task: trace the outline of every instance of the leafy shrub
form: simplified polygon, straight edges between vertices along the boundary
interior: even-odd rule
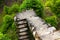
[[[60,0],[57,0],[54,5],[54,9],[53,7],[54,10],[53,11],[59,18],[60,16]]]
[[[43,3],[42,5],[40,0],[24,0],[22,4],[19,6],[18,4],[14,4],[10,7],[5,6],[4,8],[4,12],[7,14],[11,14],[24,11],[25,10],[34,9],[34,10],[38,16],[42,17],[43,15],[43,9],[44,11],[43,7]]]
[[[2,32],[4,35],[3,35],[3,38],[1,38],[1,40],[19,40],[17,39],[17,35],[16,35],[16,25],[15,25],[14,21],[11,15],[6,15],[3,17],[3,24],[2,27],[0,27],[0,32]],[[6,34],[6,35],[5,34]],[[5,36],[4,36],[5,35]]]
[[[45,5],[43,6],[47,7],[51,7],[53,5],[51,0],[50,1],[46,1]]]
[[[28,9],[33,8],[31,7],[32,5],[32,0],[24,0],[22,4],[20,6],[20,12],[21,12]]]
[[[20,12],[24,11],[22,10],[34,9],[34,10],[38,16],[42,17],[43,15],[43,3],[42,5],[40,0],[24,0],[22,4],[20,6]]]
[[[60,0],[55,0],[51,1],[47,1],[46,4],[48,7],[49,5],[51,9],[54,14],[58,17],[60,17]]]
[[[13,22],[11,28],[12,30],[16,30],[16,27],[15,22]]]
[[[3,12],[6,14],[8,14],[9,7],[8,6],[4,6]]]
[[[14,4],[10,7],[6,6],[4,6],[4,13],[7,14],[11,14],[19,12],[19,5],[18,4]]]
[[[3,38],[3,33],[0,32],[0,40]]]
[[[10,38],[6,36],[7,35],[0,32],[0,40],[12,40]]]
[[[53,14],[57,16],[57,19],[55,20],[59,20],[56,22],[58,22],[57,26],[58,24],[57,29],[59,29],[60,27],[59,23],[60,25],[60,0],[50,0],[46,2],[46,6],[48,6],[51,10]]]
[[[18,40],[16,33],[16,26],[14,22],[14,17],[17,12],[19,12],[19,7],[21,7],[17,4],[13,4],[11,7],[5,6],[3,11],[5,14],[5,16],[3,18],[3,23],[0,29],[0,33],[1,31],[3,34],[7,34],[3,37],[4,38],[0,40]],[[9,36],[9,34],[10,34],[10,35]]]
[[[43,17],[44,16],[43,11],[44,11],[43,7],[43,3],[42,5],[40,0],[33,0],[32,3],[33,4],[32,7],[35,11],[36,13],[39,17]]]
[[[3,24],[0,30],[0,32],[1,32],[5,33],[10,26],[12,25],[13,21],[13,20],[10,15],[5,15],[3,19]]]
[[[19,5],[17,4],[13,4],[9,9],[8,14],[10,14],[19,12]]]
[[[46,18],[45,17],[45,21],[51,24],[51,25],[56,27],[57,29],[57,17],[55,16],[51,16]]]
[[[5,15],[3,19],[4,24],[5,23],[8,23],[12,21],[12,17],[9,15]]]

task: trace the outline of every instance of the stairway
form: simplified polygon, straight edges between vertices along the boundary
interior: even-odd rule
[[[57,29],[49,24],[45,23],[45,21],[39,17],[35,15],[35,12],[33,10],[26,10],[25,12],[20,13],[15,16],[14,19],[16,21],[16,24],[17,24],[17,32],[19,37],[20,37],[18,38],[19,40],[60,40],[60,30],[56,30]],[[34,35],[34,37],[32,36],[32,34]],[[35,28],[35,30],[33,30]],[[35,39],[34,39],[35,36]],[[31,31],[33,31],[31,32]],[[33,34],[34,33],[34,34]]]
[[[35,40],[28,26],[28,24],[26,20],[27,19],[21,19],[23,20],[18,19],[16,20],[17,24],[17,28],[18,40]]]

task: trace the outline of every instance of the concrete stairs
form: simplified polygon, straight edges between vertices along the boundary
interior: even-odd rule
[[[17,21],[17,28],[18,40],[34,40],[34,38],[29,29],[26,19],[20,19],[22,20],[18,19],[17,19],[16,23]]]
[[[56,30],[57,29],[49,24],[48,24],[42,19],[40,17],[36,16],[35,12],[33,10],[26,10],[25,12],[20,13],[16,15],[16,17],[14,18],[15,19],[15,22],[17,20],[17,31],[18,31],[19,40],[60,40],[60,30]],[[32,34],[34,35],[34,38],[33,38],[33,36],[31,35]],[[17,18],[19,18],[17,19]],[[31,32],[31,31],[33,31]],[[35,29],[34,28],[35,28]],[[26,36],[25,35],[26,35]],[[34,39],[35,38],[35,39]]]

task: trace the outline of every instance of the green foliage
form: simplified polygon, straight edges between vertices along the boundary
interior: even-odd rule
[[[2,40],[17,40],[16,30],[16,26],[13,19],[14,15],[18,12],[21,12],[25,10],[33,9],[36,13],[38,16],[42,17],[43,15],[43,5],[42,5],[40,0],[24,0],[22,4],[20,6],[17,4],[13,4],[12,6],[8,7],[9,6],[4,6],[4,8],[3,12],[5,15],[3,18],[3,23],[1,29],[0,27],[0,32],[2,32],[5,36],[4,37]],[[5,34],[6,34],[7,35],[5,35]]]
[[[3,24],[0,30],[0,32],[1,32],[5,33],[10,26],[12,25],[13,21],[12,17],[9,15],[5,15],[7,16],[4,16],[3,20]]]
[[[53,4],[54,6],[53,5],[53,10],[52,10],[59,18],[60,16],[60,0],[56,0],[55,4]]]
[[[11,30],[16,30],[16,26],[14,22],[13,21],[11,28],[13,29]]]
[[[60,17],[60,0],[50,0],[52,1],[47,1],[45,5],[50,7],[53,13],[56,13],[54,14],[58,17]]]
[[[18,4],[14,4],[10,7],[5,6],[4,9],[4,13],[9,14],[11,14],[24,11],[25,10],[34,9],[34,10],[38,16],[42,17],[43,15],[44,17],[43,12],[44,8],[43,10],[43,3],[42,5],[40,0],[24,0],[22,4],[19,6]]]
[[[14,21],[11,15],[6,15],[3,17],[3,24],[2,27],[0,27],[0,32],[2,32],[2,33],[5,34],[3,35],[4,37],[1,40],[19,40],[17,39],[17,35],[16,35],[16,25],[15,25]],[[6,34],[6,35],[5,35]],[[5,36],[4,35],[5,35]]]
[[[11,40],[11,39],[4,35],[4,37],[0,40]]]
[[[44,11],[43,7],[43,3],[42,5],[40,0],[33,0],[32,5],[33,3],[32,8],[34,9],[36,13],[39,17],[43,17],[44,16],[43,11]]]
[[[0,40],[3,38],[3,33],[0,32]]]
[[[0,40],[10,40],[6,35],[0,32]]]
[[[4,6],[4,9],[3,10],[5,14],[8,14],[9,7],[8,6]]]
[[[5,15],[3,19],[3,22],[6,23],[10,23],[12,21],[12,17],[9,15]]]
[[[13,4],[9,9],[8,14],[10,14],[19,12],[19,5],[17,4]]]
[[[53,5],[51,0],[50,1],[46,1],[45,5],[43,6],[47,7],[51,7]]]
[[[45,18],[45,21],[51,24],[51,25],[56,27],[57,29],[57,25],[58,21],[57,23],[57,17],[55,16],[52,16]]]
[[[23,12],[21,11],[32,9],[32,0],[24,0],[22,4],[20,6],[20,12]]]
[[[53,14],[57,16],[57,19],[55,19],[59,21],[57,21],[58,23],[58,24],[55,25],[59,25],[57,27],[58,30],[60,26],[60,24],[59,26],[60,22],[60,0],[48,0],[45,5],[46,6],[50,8]]]
[[[40,0],[24,0],[22,4],[20,6],[20,12],[22,12],[24,10],[33,9],[36,13],[38,16],[42,17],[43,15],[43,5],[42,5]]]
[[[0,40],[18,40],[18,38],[16,34],[16,26],[14,22],[14,17],[17,12],[19,12],[19,7],[21,7],[17,4],[13,4],[12,6],[8,7],[9,6],[4,6],[3,14],[4,13],[5,14],[3,18],[3,23],[1,27],[0,28],[0,32],[1,32],[6,36],[2,37],[4,38]]]
[[[19,7],[21,7],[17,4],[13,4],[11,7],[5,6],[4,7],[4,13],[7,14],[11,14],[19,12]]]

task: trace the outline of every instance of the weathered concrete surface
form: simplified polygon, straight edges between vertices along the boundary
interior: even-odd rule
[[[23,12],[16,15],[16,17],[20,19],[24,19],[34,16],[36,16],[35,12],[31,10],[27,11],[27,10]]]
[[[36,35],[39,36],[39,38],[41,38],[43,40],[60,40],[60,31],[57,31],[55,27],[51,26],[50,28],[50,25],[47,25],[44,20],[39,17],[38,18],[33,10],[29,10],[18,14],[17,15],[16,17],[20,19],[27,19],[29,26],[30,28],[31,26],[31,30],[34,31],[33,34],[35,36],[36,40],[38,40],[36,37]],[[36,34],[36,33],[37,33],[38,34]]]
[[[30,28],[29,30],[28,24],[26,20],[27,19],[18,19],[14,18],[17,20],[15,20],[17,28],[16,26],[16,30],[18,35],[18,40],[35,40],[33,36],[32,34],[31,36]]]

